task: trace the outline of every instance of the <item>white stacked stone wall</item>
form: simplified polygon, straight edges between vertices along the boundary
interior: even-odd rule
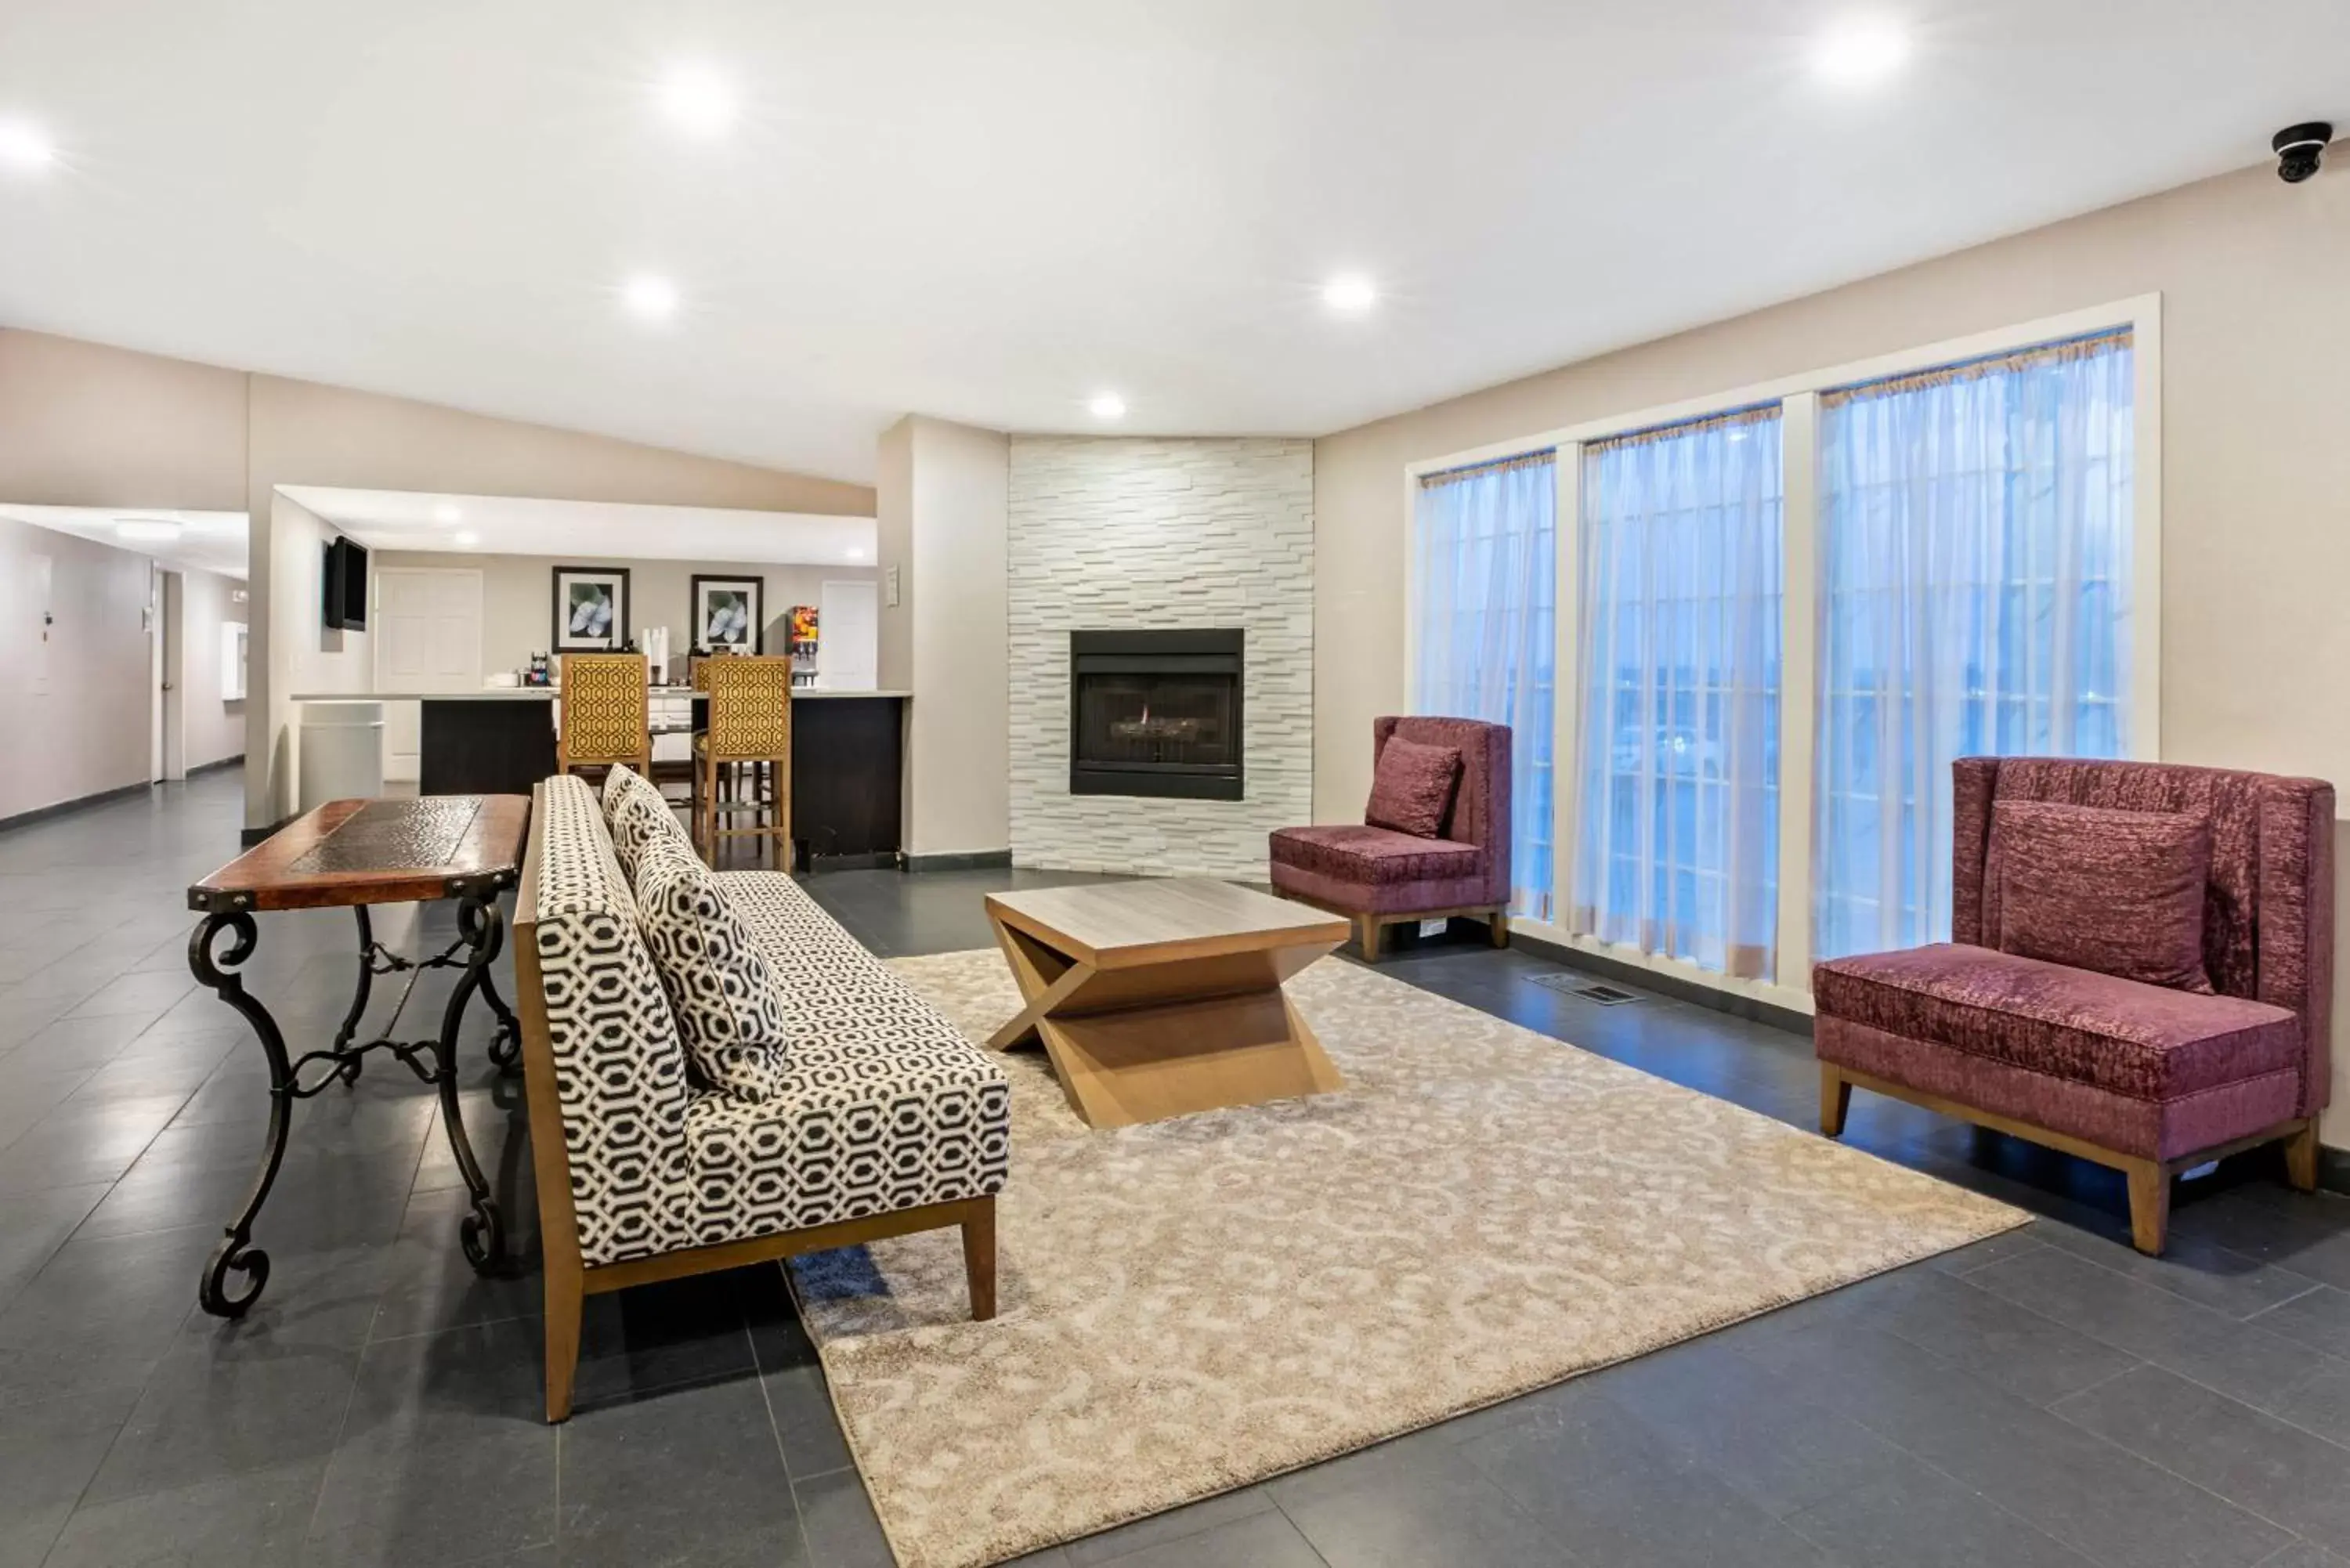
[[[1298,439],[1140,440],[1014,436],[1011,441],[1008,529],[1012,852],[1015,866],[1152,875],[1202,875],[1263,880],[1268,831],[1311,821],[1314,523],[1312,442]],[[1244,800],[1234,802],[1071,794],[1069,791],[1069,632],[1079,629],[1236,628],[1246,632],[1243,694]]]

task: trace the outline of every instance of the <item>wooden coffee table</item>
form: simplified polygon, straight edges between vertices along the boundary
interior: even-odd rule
[[[986,910],[1027,1005],[986,1043],[999,1052],[1040,1037],[1074,1110],[1094,1127],[1109,1127],[1343,1088],[1343,1080],[1282,990],[1283,982],[1347,940],[1351,929],[1342,918],[1210,879],[1156,879],[1011,892],[987,897]]]

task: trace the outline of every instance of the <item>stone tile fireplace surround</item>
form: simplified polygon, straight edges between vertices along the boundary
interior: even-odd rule
[[[1042,868],[1263,878],[1269,830],[1311,820],[1313,488],[1311,441],[1254,439],[1141,440],[1014,436],[1009,477],[1011,831],[1014,864]],[[1073,632],[1241,632],[1242,799],[1222,800],[1073,791]],[[1128,756],[1184,759],[1182,727],[1158,722],[1200,716],[1160,711],[1149,725],[1121,708],[1115,715]],[[1082,788],[1125,786],[1097,775]]]

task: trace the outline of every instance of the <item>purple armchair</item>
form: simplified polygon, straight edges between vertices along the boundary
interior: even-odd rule
[[[1384,925],[1457,915],[1485,920],[1494,947],[1507,946],[1511,880],[1511,732],[1508,726],[1455,718],[1386,716],[1374,720],[1374,765],[1392,738],[1460,752],[1461,769],[1438,836],[1429,838],[1367,825],[1284,828],[1270,835],[1270,878],[1279,894],[1351,917],[1364,959],[1377,961]]]
[[[2127,1178],[2134,1244],[2156,1255],[2165,1245],[2171,1175],[2226,1154],[2283,1139],[2288,1180],[2307,1191],[2317,1180],[2318,1116],[2329,1098],[2334,789],[2322,781],[2167,764],[1978,757],[1955,763],[1953,942],[1821,962],[1813,974],[1824,1133],[1839,1136],[1855,1085],[2119,1168]],[[2202,894],[2200,991],[2050,962],[2015,951],[2015,899],[2033,869],[2002,864],[2002,838],[2023,814],[1996,809],[2020,800],[2209,823],[2209,864]],[[2090,951],[2141,940],[2143,922],[2100,929],[2093,918],[2068,934]],[[2193,968],[2192,881],[2189,879],[2183,946]]]

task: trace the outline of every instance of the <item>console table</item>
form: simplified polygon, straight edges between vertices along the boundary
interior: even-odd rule
[[[386,1050],[437,1091],[443,1127],[473,1203],[461,1226],[461,1245],[476,1272],[491,1272],[504,1252],[502,1219],[465,1134],[458,1100],[455,1048],[464,1008],[479,991],[498,1020],[489,1055],[504,1070],[518,1060],[519,1029],[515,1016],[498,995],[489,971],[503,945],[504,924],[497,896],[518,880],[530,813],[526,795],[441,795],[330,802],[293,821],[267,840],[189,888],[189,905],[203,916],[192,936],[188,954],[192,973],[250,1024],[269,1063],[271,1113],[262,1159],[250,1195],[208,1262],[198,1288],[202,1309],[219,1317],[240,1317],[259,1295],[269,1275],[268,1254],[251,1245],[251,1234],[284,1160],[294,1103],[357,1079],[369,1053]],[[359,961],[354,999],[331,1044],[292,1057],[276,1021],[237,972],[257,948],[256,912],[350,907],[357,920]],[[376,976],[404,971],[409,976],[388,1028],[394,1028],[421,971],[444,967],[463,969],[433,1040],[355,1039]],[[440,954],[416,961],[391,952],[372,937],[369,905],[457,898],[459,936]],[[232,1272],[244,1276],[240,1291],[228,1287]]]

